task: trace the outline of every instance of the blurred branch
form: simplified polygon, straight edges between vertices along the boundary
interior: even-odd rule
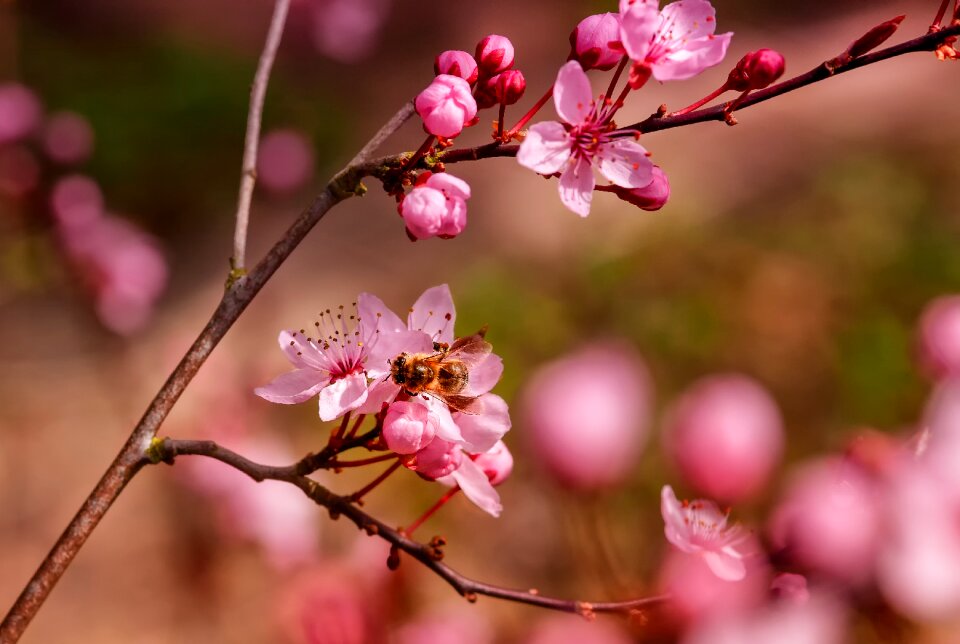
[[[296,473],[298,465],[278,467],[258,464],[211,441],[193,441],[165,438],[156,442],[152,450],[153,462],[173,463],[176,456],[199,455],[216,459],[244,473],[255,481],[276,480],[295,485],[317,504],[327,508],[332,518],[344,516],[369,535],[381,537],[395,548],[408,554],[434,572],[456,590],[460,595],[473,602],[481,595],[589,617],[596,613],[628,613],[668,601],[668,596],[664,595],[614,602],[593,602],[559,599],[541,595],[535,590],[514,590],[476,581],[461,574],[443,562],[442,541],[435,538],[428,543],[421,543],[410,538],[360,509],[349,497],[337,495],[310,478]],[[152,462],[145,459],[141,464]]]
[[[231,280],[240,277],[245,273],[247,231],[248,227],[250,206],[256,181],[256,171],[264,101],[271,71],[282,36],[289,8],[290,0],[276,0],[264,48],[259,59],[252,86],[247,122],[235,227],[233,256],[231,262]]]

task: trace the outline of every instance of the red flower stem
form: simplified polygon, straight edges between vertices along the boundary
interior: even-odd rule
[[[505,115],[506,103],[501,103],[499,109],[498,125],[497,129],[497,133],[495,138],[499,141],[503,141],[504,131],[504,123]]]
[[[686,114],[699,108],[716,98],[728,90],[728,84],[725,83],[707,96],[680,110],[670,113],[669,116],[674,116]]]
[[[932,28],[936,28],[940,26],[945,15],[950,0],[942,0],[940,7],[931,25]]]
[[[460,490],[459,486],[455,486],[446,492],[440,499],[409,526],[400,531],[407,536],[412,536],[413,532],[431,517],[452,498]]]
[[[382,455],[363,459],[348,461],[332,461],[328,464],[327,469],[338,469],[364,466],[387,461],[398,458],[398,455],[392,453]]]
[[[340,425],[337,429],[331,436],[327,444],[336,447],[342,440],[347,427],[350,420],[351,412],[347,411],[343,417]]]
[[[348,497],[351,502],[361,502],[363,497],[383,482],[395,471],[400,467],[401,462],[398,460],[393,464],[370,483]]]
[[[359,414],[349,432],[344,436],[344,440],[349,440],[353,438],[356,434],[358,430],[365,418],[366,414]]]
[[[546,103],[553,95],[554,86],[552,84],[545,93],[529,111],[504,135],[505,140],[509,140],[513,138]]]
[[[423,157],[424,157],[433,145],[436,139],[435,135],[430,134],[424,142],[407,161],[401,169],[400,174],[410,169]]]
[[[627,65],[630,61],[629,57],[623,56],[616,70],[604,95],[604,101],[608,100],[612,97],[614,89]]]

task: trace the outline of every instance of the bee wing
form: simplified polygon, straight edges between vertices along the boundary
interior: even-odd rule
[[[492,345],[484,340],[483,336],[480,333],[469,336],[459,338],[451,345],[446,355],[446,358],[460,360],[470,369],[478,365],[485,360],[492,351]]]
[[[451,411],[474,415],[480,413],[479,405],[476,404],[477,397],[454,395],[446,395],[440,392],[433,390],[425,390],[418,394],[425,397],[429,396],[447,405]]]

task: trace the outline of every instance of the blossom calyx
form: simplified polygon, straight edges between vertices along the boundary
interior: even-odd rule
[[[450,138],[459,135],[463,128],[476,117],[477,105],[471,93],[469,83],[461,77],[448,74],[440,74],[415,98],[415,109],[424,121],[424,127],[430,134]]]
[[[571,52],[570,59],[578,61],[584,70],[597,69],[603,71],[610,70],[619,62],[623,55],[622,46],[620,42],[620,14],[610,13],[590,15],[579,22],[570,35]]]
[[[434,69],[437,75],[445,74],[460,77],[472,84],[477,80],[479,71],[477,63],[469,53],[461,50],[447,50],[438,55],[435,60]]]
[[[770,85],[783,75],[785,68],[785,59],[778,51],[765,48],[747,54],[741,58],[735,67],[730,73],[726,84],[729,89],[742,92],[762,89]]]
[[[475,59],[483,75],[491,76],[508,69],[513,66],[515,53],[514,48],[510,40],[503,36],[493,34],[485,37],[477,44]]]

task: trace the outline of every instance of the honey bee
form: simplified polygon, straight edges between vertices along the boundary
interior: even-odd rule
[[[391,362],[391,380],[401,386],[408,395],[413,396],[424,394],[438,398],[455,410],[472,414],[470,407],[477,397],[469,395],[469,378],[470,370],[481,363],[491,353],[492,347],[484,338],[486,331],[485,326],[478,333],[457,339],[452,344],[434,343],[434,353],[402,353]]]

